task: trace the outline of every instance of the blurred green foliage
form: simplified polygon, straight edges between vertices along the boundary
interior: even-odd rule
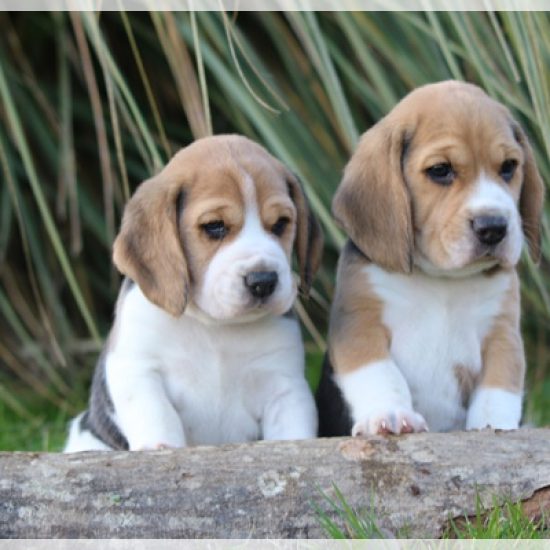
[[[412,87],[453,77],[478,83],[512,110],[531,138],[543,179],[550,182],[550,16],[546,13],[418,12],[396,13],[299,12],[259,13],[150,13],[0,13],[0,381],[0,431],[8,431],[19,419],[26,426],[52,421],[52,409],[70,414],[82,407],[95,358],[109,329],[119,279],[110,262],[110,249],[125,201],[139,182],[158,170],[177,149],[208,133],[240,132],[260,142],[301,176],[310,200],[326,231],[326,252],[310,301],[298,307],[311,360],[310,380],[314,380],[325,343],[327,313],[333,290],[335,265],[344,237],[330,217],[330,202],[343,168],[360,134],[383,115]],[[537,424],[550,421],[549,342],[550,326],[548,208],[544,219],[543,262],[537,269],[526,256],[522,264],[524,331],[529,364],[528,420]],[[25,444],[0,441],[7,448]]]

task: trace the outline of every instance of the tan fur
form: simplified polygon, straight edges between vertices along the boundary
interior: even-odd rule
[[[343,179],[333,201],[333,213],[353,241],[371,261],[391,271],[410,272],[414,253],[427,256],[434,265],[446,266],[449,247],[469,228],[467,221],[468,212],[461,207],[481,171],[498,181],[498,172],[503,160],[511,158],[518,160],[519,166],[511,183],[502,183],[503,187],[520,205],[525,234],[535,261],[540,257],[540,222],[544,189],[527,139],[507,110],[474,85],[456,82],[446,82],[419,88],[412,92],[383,119],[363,135],[345,171]],[[425,173],[427,168],[441,162],[450,162],[457,170],[457,177],[450,187],[436,186]]]
[[[449,249],[469,228],[468,212],[463,207],[480,172],[499,182],[499,170],[504,160],[512,158],[518,160],[518,168],[510,183],[501,183],[519,207],[524,231],[534,261],[540,259],[540,220],[543,206],[544,186],[536,167],[528,140],[507,109],[473,85],[450,81],[420,88],[412,92],[383,119],[364,134],[347,166],[333,202],[333,214],[365,257],[346,249],[340,260],[329,334],[329,346],[332,362],[337,373],[343,373],[388,356],[391,335],[382,322],[383,303],[373,296],[361,267],[372,261],[387,270],[408,273],[413,269],[413,260],[419,256],[427,257],[435,267],[449,268]],[[483,372],[479,379],[481,385],[521,391],[525,366],[519,326],[519,292],[516,274],[514,286],[507,296],[503,311],[483,344]],[[438,186],[426,176],[426,168],[442,162],[449,162],[458,170],[451,186]],[[468,399],[478,380],[464,365],[457,365],[455,371],[464,401]],[[513,267],[496,265],[486,273],[492,275]],[[471,257],[469,263],[475,263],[479,258]]]
[[[156,177],[142,183],[126,207],[120,232],[115,241],[114,246],[113,260],[118,269],[137,283],[149,300],[175,316],[181,315],[187,302],[189,287],[189,276],[186,261],[179,237],[176,221],[177,217],[176,210],[177,197],[182,187],[180,182],[169,179],[166,174],[162,173]]]
[[[331,313],[330,324],[330,344],[329,351],[331,363],[337,373],[342,374],[352,371],[370,362],[384,359],[389,356],[390,334],[382,322],[383,303],[370,291],[366,274],[360,272],[365,264],[365,260],[349,242],[340,259],[338,271],[338,284]]]
[[[535,262],[539,263],[541,255],[541,219],[544,202],[544,184],[537,169],[532,148],[525,134],[519,125],[515,124],[514,129],[516,138],[522,147],[524,154],[524,179],[519,202],[520,212],[522,218],[523,230],[529,244],[531,256]]]
[[[295,204],[298,214],[298,221],[296,231],[296,240],[295,247],[300,270],[300,288],[303,294],[307,296],[315,273],[316,273],[321,263],[323,247],[323,237],[320,226],[311,211],[309,207],[301,184],[295,175],[292,174],[287,180],[291,197]]]
[[[201,139],[177,153],[157,176],[141,184],[125,209],[120,233],[115,241],[113,259],[118,269],[137,283],[148,299],[174,316],[182,314],[195,286],[200,283],[210,260],[219,248],[228,244],[237,236],[244,222],[245,208],[246,178],[253,182],[256,194],[257,208],[265,228],[269,230],[280,216],[288,217],[290,221],[280,240],[290,259],[294,242],[299,260],[303,286],[307,289],[319,264],[323,238],[317,222],[312,219],[302,191],[297,189],[294,175],[259,145],[241,136],[226,135]],[[221,220],[229,227],[229,234],[222,240],[209,240],[201,225]],[[179,196],[182,210],[176,213]]]
[[[517,203],[527,180],[522,174],[527,164],[521,147],[514,136],[514,123],[507,110],[474,86],[450,82],[448,87],[439,88],[435,94],[421,94],[411,107],[419,110],[412,142],[404,164],[407,183],[410,190],[414,219],[416,248],[436,265],[446,265],[447,251],[468,229],[468,210],[463,207],[474,183],[482,172],[495,180],[499,180],[498,171],[503,161],[509,157],[519,160],[519,167],[511,183],[500,183]],[[425,169],[439,162],[450,162],[457,171],[456,179],[450,187],[437,186],[426,177]]]
[[[457,363],[454,368],[454,373],[457,380],[461,398],[462,406],[467,408],[472,394],[478,382],[479,377],[476,373],[466,366]]]
[[[511,273],[512,284],[506,295],[501,313],[495,318],[493,326],[483,343],[482,348],[483,367],[480,382],[480,387],[490,387],[503,389],[518,393],[523,390],[525,367],[524,351],[520,331],[520,293],[518,276],[515,271]]]
[[[346,167],[343,179],[333,200],[333,212],[334,216],[354,242],[369,259],[387,269],[393,271],[411,272],[412,264],[413,230],[409,194],[403,179],[401,164],[403,145],[408,136],[406,126],[394,124],[393,119],[386,117],[362,136],[356,151]]]

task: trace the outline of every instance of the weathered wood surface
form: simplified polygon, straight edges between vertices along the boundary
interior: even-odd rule
[[[409,536],[438,537],[451,517],[474,513],[476,490],[489,506],[495,495],[523,501],[530,514],[539,515],[541,507],[550,516],[550,429],[523,429],[511,432],[460,432],[445,434],[416,434],[398,437],[362,439],[324,439],[296,442],[272,442],[151,452],[83,453],[70,455],[27,453],[0,453],[0,537],[63,538],[95,537],[168,538],[189,537],[248,538],[324,537],[311,502],[329,509],[317,489],[332,495],[334,482],[354,508],[369,509],[373,501],[380,525],[393,534],[405,527]]]

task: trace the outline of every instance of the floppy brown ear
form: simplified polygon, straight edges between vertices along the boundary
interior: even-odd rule
[[[414,241],[409,193],[404,178],[402,166],[406,137],[405,131],[395,127],[388,119],[384,119],[362,135],[356,150],[345,168],[343,179],[333,200],[332,207],[333,214],[354,243],[370,260],[388,270],[410,273],[412,266],[412,257]]]
[[[189,282],[187,266],[178,229],[179,210],[183,191],[179,185],[162,180],[160,175],[142,183],[125,207],[121,228],[113,247],[113,260],[118,270],[136,282],[143,293],[150,301],[176,317],[182,314],[186,306]]]
[[[523,181],[519,203],[519,208],[522,221],[523,232],[529,245],[529,250],[531,257],[536,264],[540,261],[541,253],[541,219],[543,210],[544,198],[544,184],[538,170],[535,162],[533,150],[525,133],[517,123],[514,123],[514,134],[518,142],[522,147],[525,157],[523,167]]]
[[[300,276],[300,290],[303,295],[308,296],[313,279],[320,265],[322,257],[324,240],[322,230],[316,218],[313,214],[307,200],[301,184],[297,176],[293,174],[289,174],[287,181],[290,196],[297,210],[297,220],[296,233],[294,247],[298,261]]]

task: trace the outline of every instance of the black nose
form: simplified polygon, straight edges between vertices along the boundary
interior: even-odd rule
[[[245,276],[244,281],[246,286],[254,297],[263,298],[270,296],[274,291],[278,281],[278,274],[274,271],[254,271],[256,272],[251,272]]]
[[[479,216],[471,221],[472,228],[480,242],[485,245],[494,246],[503,240],[506,235],[507,229],[507,219],[501,216]]]

